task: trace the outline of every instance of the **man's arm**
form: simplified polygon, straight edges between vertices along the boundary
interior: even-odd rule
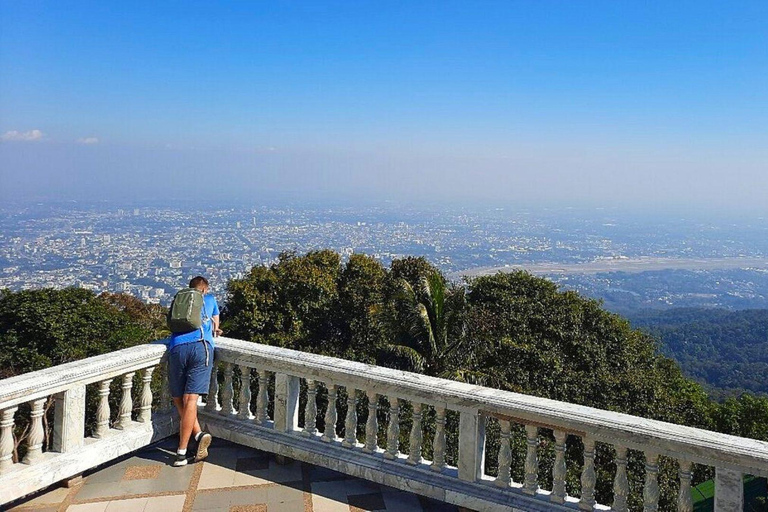
[[[219,328],[220,318],[218,314],[217,315],[213,315],[211,318],[213,323],[213,333],[215,337],[217,337],[222,334],[223,331]]]

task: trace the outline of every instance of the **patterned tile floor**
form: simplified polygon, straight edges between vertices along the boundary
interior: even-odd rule
[[[257,450],[215,439],[206,461],[177,468],[169,465],[175,449],[175,439],[168,439],[84,475],[82,482],[70,488],[55,487],[14,504],[6,510],[17,512],[192,512],[357,512],[366,511],[431,512],[457,512],[456,507],[398,490],[351,477],[319,467],[294,461],[284,465],[277,464],[271,455]]]

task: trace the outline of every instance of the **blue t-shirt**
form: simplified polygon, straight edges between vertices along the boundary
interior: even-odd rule
[[[210,343],[211,347],[214,348],[213,335],[213,322],[210,317],[220,314],[218,304],[213,294],[208,294],[204,296],[204,303],[201,315],[203,322],[202,324],[203,338]],[[199,341],[201,338],[201,333],[199,329],[186,333],[177,334],[172,334],[168,340],[168,350],[172,349],[177,345]]]

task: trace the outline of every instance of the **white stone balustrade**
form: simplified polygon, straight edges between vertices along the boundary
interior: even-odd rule
[[[222,404],[216,404],[217,378],[213,372],[211,394],[199,411],[203,427],[217,437],[331,469],[476,510],[627,510],[629,488],[627,470],[628,451],[645,456],[642,502],[645,512],[659,509],[659,459],[677,460],[680,491],[677,505],[680,512],[691,512],[691,468],[694,463],[716,468],[715,505],[718,511],[740,510],[743,499],[742,476],[748,474],[768,478],[768,443],[571,404],[322,356],[219,337],[214,368],[220,363],[223,371]],[[0,504],[74,475],[177,431],[176,415],[151,410],[152,369],[160,363],[165,346],[147,345],[0,381]],[[597,470],[596,449],[614,454],[613,503],[609,506],[596,503]],[[486,475],[485,458],[486,425],[490,417],[499,422],[498,474]],[[24,463],[14,462],[12,430],[16,420],[29,409],[30,430]],[[98,405],[93,438],[84,436],[85,385],[96,386],[91,392]],[[549,443],[554,453],[551,489],[540,488],[540,447]],[[55,401],[52,446],[42,446],[40,424],[49,396]],[[525,432],[523,452],[515,455],[525,461],[522,482],[512,480],[513,432]],[[111,380],[122,384],[116,425],[124,429],[118,433],[110,426],[109,390]],[[338,386],[347,389],[347,411],[344,418],[345,436],[336,438]],[[141,372],[137,421],[131,421],[131,374]],[[357,440],[357,401],[367,396],[365,439]],[[569,471],[580,471],[580,489],[569,497],[564,482]],[[300,382],[306,381],[305,426],[298,427]],[[583,446],[583,459],[571,468],[565,456],[567,447]],[[380,399],[386,416],[386,441],[379,446]],[[254,415],[250,415],[250,380],[259,379]],[[236,404],[231,376],[238,367],[242,382]],[[425,418],[434,418],[434,436],[424,439],[422,433]],[[317,395],[319,384],[327,389],[328,405],[321,411]],[[423,444],[431,442],[432,460],[422,460]],[[411,430],[401,432],[401,420],[407,424],[410,409]],[[322,437],[314,419],[324,417]],[[405,435],[407,439],[407,454],[399,453]],[[274,374],[274,397],[268,391]],[[267,410],[275,410],[271,421]]]
[[[308,383],[304,428],[283,419],[280,428],[257,421],[251,423],[252,432],[237,427],[217,415],[202,414],[204,424],[216,436],[396,487],[415,491],[444,501],[480,510],[574,510],[626,510],[629,491],[627,471],[627,449],[646,454],[643,501],[646,512],[659,509],[658,459],[663,455],[679,461],[680,496],[677,509],[690,512],[691,463],[699,463],[717,468],[718,503],[725,508],[744,499],[736,481],[744,474],[768,476],[768,443],[751,440],[586,407],[301,352],[222,338],[217,343],[217,356],[223,362],[260,369],[260,395],[269,372],[276,375],[276,383],[302,379]],[[610,507],[596,503],[597,471],[595,457],[597,443],[615,448],[614,502]],[[567,495],[565,483],[568,467],[565,454],[568,438],[582,443],[581,488],[576,497]],[[493,478],[485,474],[485,425],[488,418],[497,417],[501,431],[498,472]],[[525,431],[524,478],[519,484],[511,481],[511,425],[522,425]],[[294,418],[298,416],[298,387],[276,386],[275,418]],[[539,446],[548,431],[554,450],[551,490],[539,488]],[[457,467],[446,465],[447,411],[459,414]],[[422,424],[428,409],[434,409],[435,432],[432,438],[432,461],[422,460]],[[325,428],[321,437],[311,419],[318,414],[316,399],[317,383],[323,383],[328,392],[328,405],[324,412]],[[337,387],[347,388],[347,410],[344,420],[345,434],[341,440],[336,437],[337,411]],[[357,404],[362,393],[367,397],[368,413],[365,425],[365,439],[357,443]],[[387,398],[386,443],[377,446],[379,397]],[[413,411],[410,432],[399,431],[404,402],[411,404]],[[408,436],[409,448],[406,455],[399,452],[402,435]]]
[[[162,344],[150,344],[126,349],[7,379],[0,381],[0,509],[4,504],[57,482],[71,477],[177,432],[178,424],[172,416],[152,410],[153,395],[151,389],[153,370],[162,362],[166,349]],[[115,380],[120,381],[122,390],[114,429],[110,427],[110,384]],[[92,437],[86,437],[86,386],[95,384],[91,397],[96,403],[96,415],[90,419],[93,426]],[[23,460],[15,462],[13,430],[20,420],[28,426],[22,445]],[[133,376],[140,371],[142,385],[137,406],[137,421],[132,421],[133,406]],[[53,406],[50,436],[46,436],[44,418]],[[23,419],[20,411],[27,410],[28,414]]]

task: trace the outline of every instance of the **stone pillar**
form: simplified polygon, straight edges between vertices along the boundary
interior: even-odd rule
[[[347,411],[345,419],[345,435],[341,445],[346,448],[351,448],[357,446],[357,439],[356,432],[358,419],[356,410],[357,402],[356,389],[353,387],[347,386],[348,399],[347,400]]]
[[[398,459],[399,449],[399,434],[400,430],[399,425],[399,398],[390,395],[387,400],[390,402],[389,415],[387,429],[387,443],[386,450],[383,457],[392,460]]]
[[[324,417],[325,427],[321,441],[329,443],[336,440],[336,433],[337,411],[336,405],[337,393],[337,385],[330,383],[325,383],[328,391],[328,403],[325,415]]]
[[[436,417],[435,424],[435,433],[433,441],[433,462],[431,466],[431,469],[436,472],[442,472],[445,466],[445,453],[446,443],[445,434],[446,412],[446,407],[437,405],[439,406],[435,406]]]
[[[42,455],[42,447],[44,440],[43,422],[42,417],[44,413],[44,409],[47,398],[41,398],[32,402],[30,417],[30,428],[27,440],[27,452],[22,462],[26,464],[31,464],[38,460]]]
[[[297,377],[280,373],[276,373],[275,390],[274,427],[277,432],[292,432],[298,429],[298,416],[300,385]]]
[[[152,416],[152,406],[153,396],[151,388],[151,382],[154,369],[155,368],[151,367],[145,369],[142,374],[142,387],[140,405],[140,409],[138,417],[138,421],[142,423],[150,423]]]
[[[459,441],[458,470],[458,476],[461,480],[473,482],[481,480],[484,466],[485,440],[485,417],[476,409],[460,410]]]
[[[595,496],[596,475],[594,462],[595,460],[595,441],[587,435],[583,439],[584,450],[583,454],[584,464],[582,469],[581,482],[581,497],[579,503],[580,510],[592,511],[596,503]]]
[[[627,474],[627,448],[616,444],[615,451],[616,474],[614,480],[614,493],[613,510],[617,512],[628,512],[628,507],[627,499],[629,492],[629,486]]]
[[[679,460],[679,475],[680,485],[678,499],[678,512],[693,512],[693,507],[691,491],[691,481],[692,477],[691,470],[691,461]]]
[[[741,472],[723,468],[716,467],[715,486],[715,511],[739,511],[743,510],[744,497],[743,492],[743,476]]]
[[[259,387],[257,397],[257,405],[255,422],[259,425],[264,425],[267,420],[267,411],[269,399],[268,391],[269,381],[269,373],[265,370],[258,370],[258,379]]]
[[[494,482],[496,486],[506,488],[510,486],[511,480],[511,450],[510,446],[511,430],[511,422],[508,420],[499,419],[500,429],[500,446],[498,456],[498,475]]]
[[[93,435],[94,438],[102,438],[109,431],[110,411],[109,398],[111,379],[99,382],[98,394],[99,400],[97,410],[96,426]]]
[[[222,393],[222,401],[220,414],[228,416],[234,413],[233,399],[234,393],[232,379],[233,381],[233,367],[232,363],[226,362],[224,364],[224,381]]]
[[[122,375],[122,394],[119,409],[119,417],[115,428],[122,430],[130,427],[131,423],[131,416],[133,407],[132,390],[134,373],[133,372]]]
[[[14,446],[13,435],[13,429],[15,422],[14,416],[18,408],[16,407],[11,407],[0,411],[0,473],[10,468],[13,464],[13,450]]]
[[[416,465],[421,463],[423,459],[421,454],[423,438],[422,427],[422,404],[418,402],[413,402],[412,426],[409,438],[409,456],[407,460],[408,464]]]
[[[245,420],[249,420],[251,416],[250,408],[251,396],[250,386],[251,382],[251,368],[240,365],[241,373],[241,383],[239,399],[239,403],[238,418]]]
[[[304,419],[305,426],[301,434],[306,437],[314,437],[317,430],[316,427],[317,405],[316,401],[317,387],[316,381],[311,379],[306,379],[307,389],[307,400],[305,408],[305,421]]]
[[[367,392],[368,404],[368,415],[366,423],[366,427],[365,444],[362,450],[367,453],[375,453],[378,448],[378,441],[377,437],[378,433],[378,422],[377,418],[378,402],[378,395],[375,391],[369,390]]]
[[[565,457],[567,432],[559,430],[554,430],[555,446],[554,445],[555,457],[553,468],[553,491],[549,499],[555,503],[564,503],[565,499],[567,495],[565,482],[567,471],[567,467]]]
[[[85,399],[86,393],[84,384],[54,395],[54,422],[52,450],[58,452],[68,452],[83,446],[85,426]]]

